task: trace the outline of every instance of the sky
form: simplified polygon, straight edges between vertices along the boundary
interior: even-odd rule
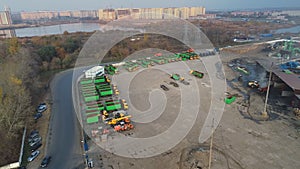
[[[229,10],[247,9],[262,8],[298,7],[300,7],[300,0],[0,0],[0,10],[3,10],[5,5],[9,6],[13,12],[28,11],[51,10],[61,11],[62,10],[94,10],[104,8],[119,8],[124,7],[139,8],[164,7],[203,6],[208,10],[213,10],[217,9],[224,10],[230,9]]]

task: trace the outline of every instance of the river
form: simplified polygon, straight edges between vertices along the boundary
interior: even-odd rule
[[[63,34],[65,30],[66,31],[71,33],[76,32],[91,32],[97,30],[101,30],[101,27],[99,23],[73,23],[69,24],[63,24],[47,26],[33,27],[26,28],[22,28],[11,30],[0,30],[0,36],[3,36],[4,38],[15,37],[13,36],[20,37],[27,37],[40,36],[58,34]],[[299,33],[300,31],[300,25],[289,28],[285,28],[274,30],[275,35],[276,34],[289,33]]]
[[[66,31],[70,33],[77,32],[91,32],[97,30],[101,30],[100,25],[101,24],[95,23],[73,23],[71,24],[64,24],[47,26],[33,27],[26,28],[22,28],[11,30],[7,30],[4,32],[14,35],[14,33],[16,37],[26,37],[41,36],[45,35],[62,34]]]
[[[284,28],[276,30],[275,29],[275,34],[290,33],[299,33],[300,31],[300,25],[299,25],[297,26],[296,26],[288,28]]]

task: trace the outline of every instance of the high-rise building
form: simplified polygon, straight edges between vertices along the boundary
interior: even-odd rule
[[[124,17],[129,16],[131,14],[131,10],[128,8],[120,8],[115,10],[116,14],[116,16],[119,20],[120,19]]]
[[[100,9],[98,12],[98,14],[99,20],[110,21],[115,20],[116,18],[116,14],[114,9]]]
[[[21,16],[22,20],[33,20],[44,19],[48,19],[57,18],[59,15],[59,13],[54,11],[39,11],[37,12],[21,12]]]
[[[118,19],[131,15],[131,18],[140,19],[170,19],[175,17],[184,19],[195,18],[199,16],[205,15],[205,8],[203,7],[183,7],[181,8],[135,8],[131,9],[125,8],[120,8],[115,10],[111,9],[101,9],[98,11],[100,20],[111,20]]]
[[[60,17],[72,17],[72,11],[60,11],[59,14]]]
[[[16,37],[16,33],[14,29],[9,29],[5,30],[0,30],[0,39],[3,38],[9,38]]]
[[[0,25],[10,25],[12,24],[11,13],[9,7],[5,7],[5,10],[4,11],[0,11]]]

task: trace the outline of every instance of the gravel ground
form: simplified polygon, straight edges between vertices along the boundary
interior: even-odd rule
[[[275,120],[261,121],[250,119],[243,115],[239,110],[240,105],[244,102],[244,97],[238,97],[236,101],[230,105],[226,105],[222,119],[217,129],[214,133],[212,168],[221,169],[237,169],[244,168],[248,169],[259,168],[289,169],[300,168],[300,149],[299,134],[289,119],[279,118]],[[103,168],[122,169],[126,168],[135,169],[151,169],[155,168],[162,169],[191,169],[208,168],[208,158],[209,154],[207,148],[209,141],[203,144],[199,144],[197,140],[202,126],[206,117],[210,104],[210,93],[209,80],[207,76],[203,79],[197,79],[198,88],[201,94],[200,111],[195,124],[187,136],[177,146],[162,154],[154,157],[138,159],[136,158],[125,158],[112,154],[100,149],[94,145],[91,150],[91,156],[96,163],[96,168]],[[166,97],[167,103],[162,114],[152,122],[148,124],[137,123],[135,128],[132,132],[134,137],[149,137],[167,129],[172,123],[178,114],[175,111],[180,100],[176,99],[179,95],[178,90],[163,81],[170,81],[169,76],[165,73],[155,69],[147,69],[135,78],[130,86],[130,99],[134,104],[135,109],[142,111],[148,110],[156,110],[155,108],[152,109],[151,104],[156,105],[155,101],[160,102],[159,97]],[[242,54],[228,53],[222,53],[222,59],[226,74],[226,78],[230,80],[235,79],[238,74],[225,65],[230,61],[235,58],[245,57],[250,58],[259,58],[265,56],[265,54],[258,54],[259,49]],[[255,102],[251,104],[249,115],[253,109],[260,110],[263,106],[263,96],[259,95],[251,95]],[[233,94],[244,95],[240,93],[249,91],[237,81],[233,87],[228,86],[228,91]],[[121,81],[116,81],[122,97],[128,94],[126,88],[122,87]],[[165,84],[170,90],[164,92],[158,85]],[[190,84],[189,89],[193,91],[195,86]],[[184,74],[188,82],[190,75]],[[156,93],[148,93],[151,91],[159,91]],[[176,68],[176,62],[172,68]],[[185,87],[182,83],[178,85]],[[143,83],[143,86],[138,85]],[[159,106],[157,110],[161,109]]]

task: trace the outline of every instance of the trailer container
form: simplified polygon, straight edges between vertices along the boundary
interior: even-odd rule
[[[93,96],[89,97],[84,97],[85,102],[95,101],[99,100],[99,96]]]
[[[90,114],[85,116],[88,118],[86,119],[90,118],[94,118],[95,117],[99,118],[100,114]]]
[[[99,110],[98,112],[90,112],[86,113],[87,117],[95,116],[99,116],[100,114]]]
[[[102,102],[100,101],[89,101],[91,102],[86,102],[87,107],[88,106],[93,105],[102,105]]]
[[[106,78],[102,77],[104,78],[99,78],[94,80],[95,85],[97,83],[102,83],[106,82]]]
[[[81,93],[85,96],[86,95],[91,95],[95,94],[98,95],[97,91],[96,90],[94,91],[85,92]]]
[[[81,87],[82,91],[91,90],[95,90],[96,88],[96,86],[94,84],[93,86],[83,87]]]
[[[122,108],[121,105],[122,104],[113,104],[115,105],[107,106],[105,108],[107,111],[111,111],[118,110]]]
[[[89,124],[99,122],[99,117],[97,116],[93,116],[95,117],[91,117],[87,118],[87,123]]]
[[[117,100],[115,101],[113,101],[105,102],[106,105],[115,104],[119,104],[121,102]]]
[[[102,87],[97,87],[97,90],[103,91],[104,89],[104,91],[107,90],[112,90],[112,87],[110,86],[100,86]]]
[[[87,108],[86,111],[93,111],[91,110],[95,111],[98,110],[96,111],[104,110],[104,107],[97,107],[93,108]]]
[[[113,90],[107,90],[109,91],[104,91],[102,92],[101,90],[100,95],[101,97],[108,96],[112,95],[113,94]]]
[[[79,83],[83,85],[89,84],[92,84],[93,82],[93,80],[83,80]]]
[[[98,107],[88,107],[86,108],[86,112],[95,111],[99,111],[97,112],[104,110],[104,106],[100,106]]]

